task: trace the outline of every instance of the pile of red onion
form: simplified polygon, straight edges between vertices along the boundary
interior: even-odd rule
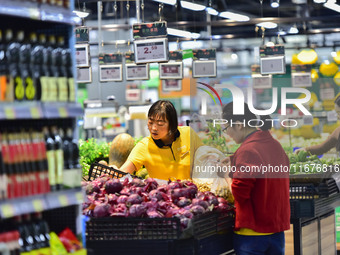
[[[189,181],[170,181],[166,184],[159,185],[154,179],[150,178],[143,180],[136,178],[129,182],[128,178],[122,181],[118,179],[112,179],[108,176],[104,175],[91,182],[83,182],[83,187],[86,189],[87,199],[83,204],[83,214],[92,217],[143,217],[152,218],[175,217],[180,218],[182,227],[186,228],[190,219],[197,215],[200,215],[210,211],[229,212],[233,211],[233,206],[228,203],[224,198],[218,197],[210,192],[199,192],[196,185]]]

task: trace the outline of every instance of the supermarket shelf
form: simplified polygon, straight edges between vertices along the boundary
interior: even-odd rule
[[[77,25],[81,24],[81,19],[74,14],[69,10],[65,8],[61,7],[44,4],[40,4],[32,2],[17,0],[0,0],[0,15],[7,15],[37,20],[55,22],[69,24],[73,25]]]
[[[68,206],[73,205],[81,204],[83,201],[83,194],[80,188],[76,189],[65,190],[32,196],[0,201],[0,218],[7,218],[28,213],[39,212]]]
[[[83,110],[80,104],[74,103],[52,103],[30,102],[17,102],[15,103],[6,103],[0,104],[0,120],[28,119],[54,118],[78,117],[83,115]]]

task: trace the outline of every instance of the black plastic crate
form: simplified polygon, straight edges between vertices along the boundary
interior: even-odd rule
[[[315,200],[311,199],[308,199],[304,200],[290,200],[291,214],[291,218],[295,219],[302,218],[308,218],[315,217]]]
[[[210,212],[193,218],[189,227],[183,231],[181,230],[180,219],[175,217],[171,218],[157,218],[153,219],[147,218],[123,218],[119,217],[99,218],[91,218],[86,224],[86,241],[101,240],[165,240],[182,239],[191,237],[202,238],[221,232],[231,230],[234,222],[233,217],[228,213]]]
[[[106,173],[108,175],[112,178],[120,178],[124,177],[127,173],[105,165],[96,162],[91,164],[88,176],[89,176],[88,181],[90,181],[94,180],[99,177]]]
[[[109,241],[91,241],[87,242],[87,249],[88,255],[109,254],[132,255],[138,254],[139,255],[213,255],[217,255],[233,251],[232,238],[232,232],[224,234],[216,234],[202,239],[193,237],[188,239],[180,240],[125,240],[117,241],[119,240]]]

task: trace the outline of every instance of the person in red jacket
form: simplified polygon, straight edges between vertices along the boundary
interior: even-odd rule
[[[285,255],[285,244],[284,231],[290,228],[289,174],[289,160],[280,143],[274,139],[268,130],[272,127],[272,122],[269,116],[261,116],[261,120],[249,110],[247,103],[245,104],[244,115],[233,115],[233,104],[232,102],[224,106],[223,111],[223,119],[228,121],[223,131],[233,139],[237,144],[241,144],[235,153],[223,162],[231,164],[229,176],[232,178],[231,190],[235,200],[235,213],[234,248],[237,255],[259,254],[274,255]]]

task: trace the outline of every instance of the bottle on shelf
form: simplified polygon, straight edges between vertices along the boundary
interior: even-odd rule
[[[52,126],[51,129],[51,133],[54,141],[55,147],[55,160],[56,178],[56,182],[57,190],[58,190],[62,189],[63,185],[63,176],[64,162],[63,143],[63,142],[60,136],[57,126]]]
[[[41,85],[40,78],[42,75],[43,55],[43,51],[44,47],[42,46],[38,40],[37,34],[33,31],[30,35],[31,48],[30,57],[30,69],[34,86],[35,86],[35,99],[37,100],[41,100]]]
[[[42,215],[39,211],[38,213],[34,213],[33,218],[33,219],[35,230],[39,235],[41,242],[40,254],[44,255],[48,255],[51,254],[50,243],[50,238],[49,231],[50,233],[49,227],[46,221],[42,218]]]
[[[7,67],[6,50],[6,46],[4,37],[3,32],[4,31],[0,30],[0,101],[6,101],[7,81]]]
[[[41,69],[40,84],[41,88],[40,95],[40,100],[41,102],[45,102],[49,101],[49,92],[50,94],[49,84],[50,70],[49,68],[50,64],[50,60],[48,52],[46,35],[44,34],[40,34],[39,37],[39,44],[41,45],[42,49],[42,64]]]
[[[8,28],[5,32],[5,45],[6,51],[5,56],[7,67],[6,71],[7,75],[6,94],[6,101],[13,102],[15,97],[14,94],[14,81],[16,77],[20,77],[18,68],[19,54],[18,55],[19,47],[19,46],[21,46],[14,42],[13,30]]]
[[[24,214],[23,216],[22,214],[23,222],[23,223],[26,227],[30,235],[33,239],[33,249],[31,252],[31,254],[40,254],[40,249],[43,248],[43,243],[38,232],[36,230],[34,222],[31,219],[31,218],[30,214]]]
[[[64,63],[66,67],[67,71],[68,85],[68,101],[71,102],[75,102],[76,98],[75,82],[74,80],[73,73],[72,56],[71,51],[69,48],[62,51],[64,52],[62,55],[64,59]]]
[[[32,41],[29,35],[25,37],[25,35],[24,31],[21,32],[24,34],[24,38],[20,47],[19,56],[19,64],[21,76],[24,88],[25,88],[25,97],[24,99],[32,101],[33,100],[35,100],[36,96],[36,83],[35,85],[32,75],[31,64],[31,52],[32,44],[31,46]]]
[[[56,162],[55,164],[56,155],[55,151],[56,146],[53,138],[50,136],[48,127],[46,125],[44,128],[43,126],[43,131],[46,147],[46,151],[48,167],[48,173],[49,177],[50,191],[55,191],[57,190],[56,173]]]
[[[3,159],[5,176],[7,184],[5,188],[5,198],[13,198],[14,196],[14,191],[13,178],[14,174],[13,167],[10,157],[10,152],[8,140],[8,135],[7,131],[2,133],[1,142],[1,148]]]
[[[58,70],[57,85],[58,83],[58,101],[63,102],[67,102],[68,100],[69,95],[68,80],[68,76],[66,63],[64,63],[64,59],[63,54],[67,54],[64,51],[65,44],[65,40],[63,36],[59,36],[57,39],[57,48],[53,50],[53,58],[55,61],[55,65]]]
[[[6,199],[7,197],[7,179],[5,162],[2,150],[2,140],[3,138],[1,134],[0,135],[0,200]]]
[[[14,222],[15,230],[17,230],[18,231],[20,235],[19,239],[20,251],[20,255],[29,255],[33,253],[31,253],[35,248],[34,241],[33,237],[29,231],[25,224],[23,224],[22,218],[21,216],[17,216],[15,217],[14,218]]]
[[[47,51],[46,50],[48,62],[47,60],[47,62],[49,69],[49,71],[50,75],[48,79],[49,81],[49,101],[54,102],[58,101],[58,85],[57,81],[59,75],[58,68],[56,65],[56,57],[53,53],[53,52],[56,47],[56,38],[54,35],[50,35],[48,38]]]

